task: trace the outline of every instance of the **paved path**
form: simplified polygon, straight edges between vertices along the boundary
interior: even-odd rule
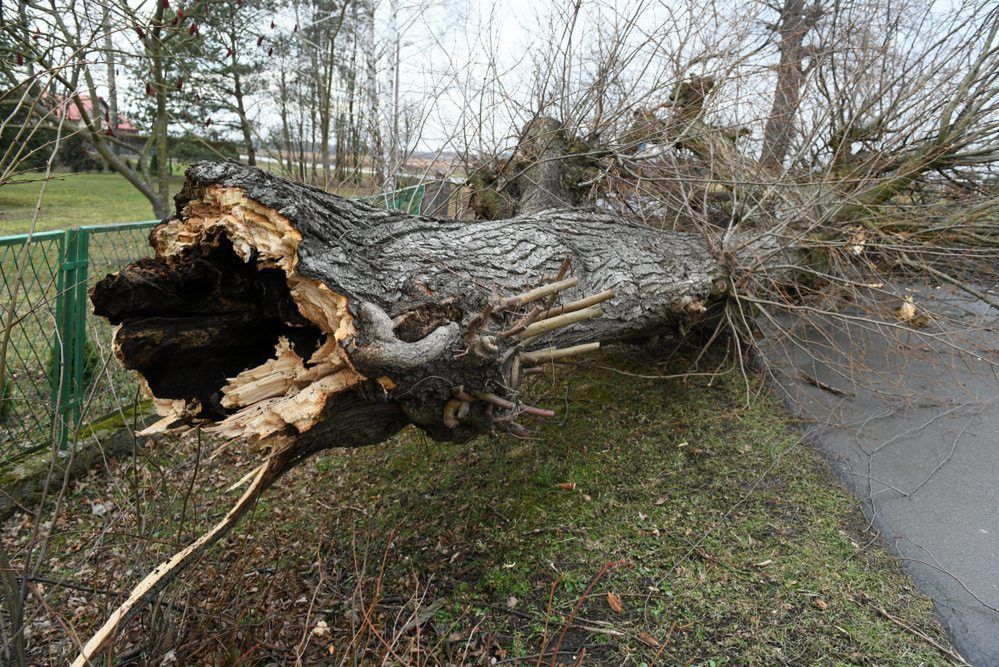
[[[911,293],[918,307],[933,312],[935,320],[916,336],[860,318],[849,324],[820,320],[796,324],[794,333],[807,342],[796,346],[788,336],[768,332],[766,351],[793,410],[817,426],[813,440],[863,504],[866,514],[887,544],[901,559],[920,589],[933,598],[940,619],[949,630],[959,652],[974,665],[999,666],[999,318],[986,307],[947,290],[915,289],[909,293],[900,288],[899,294]]]

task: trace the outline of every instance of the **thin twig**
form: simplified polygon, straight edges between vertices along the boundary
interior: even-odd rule
[[[952,650],[945,647],[928,635],[921,631],[908,625],[890,613],[879,605],[864,592],[860,592],[860,597],[880,615],[904,630],[926,642],[945,656],[949,658],[957,664],[964,665],[969,664],[961,655]]]

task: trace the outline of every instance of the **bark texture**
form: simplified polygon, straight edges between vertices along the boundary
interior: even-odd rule
[[[724,272],[699,237],[648,227],[593,210],[548,210],[507,220],[466,222],[415,217],[351,201],[234,163],[199,163],[188,169],[186,186],[177,197],[177,214],[151,232],[156,258],[139,261],[100,282],[91,293],[96,312],[119,326],[115,343],[124,364],[142,375],[170,419],[218,421],[224,435],[253,437],[313,451],[328,446],[353,446],[382,440],[410,422],[437,438],[461,441],[494,428],[507,428],[521,411],[518,390],[521,370],[546,358],[527,352],[639,337],[703,319],[724,290]],[[353,413],[368,411],[372,418],[360,428],[343,429],[347,406]],[[536,298],[512,298],[560,279],[565,288]],[[565,315],[558,307],[595,294],[597,299],[569,306]]]

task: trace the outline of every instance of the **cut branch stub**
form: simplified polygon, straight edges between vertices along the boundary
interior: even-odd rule
[[[562,348],[549,348],[532,352],[524,353],[523,360],[528,363],[535,364],[540,364],[554,361],[572,356],[593,352],[599,349],[600,345],[598,342],[591,343]]]

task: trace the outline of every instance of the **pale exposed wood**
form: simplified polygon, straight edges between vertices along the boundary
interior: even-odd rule
[[[573,312],[602,303],[615,297],[615,290],[609,289],[598,293],[557,307],[551,308],[541,313],[538,319],[542,320],[551,318],[559,315]]]
[[[537,300],[566,290],[578,284],[578,278],[573,277],[567,279],[547,284],[510,298],[504,301],[506,306],[522,306]]]
[[[338,340],[342,340],[355,332],[353,321],[347,308],[348,298],[334,292],[316,280],[293,275],[288,278],[292,296],[302,315],[319,326],[323,331],[333,335]]]
[[[551,348],[524,353],[522,358],[524,362],[535,363],[544,363],[564,358],[575,355],[596,351],[600,346],[600,342],[595,342],[563,348]]]
[[[222,390],[224,396],[221,403],[224,407],[230,408],[246,406],[270,398],[282,396],[295,387],[294,380],[307,372],[301,358],[294,352],[286,339],[282,338],[277,345],[275,358],[267,361],[263,365],[244,371],[234,378]]]
[[[548,332],[576,323],[602,316],[604,311],[600,308],[595,306],[589,308],[569,313],[538,321],[530,325],[521,333],[517,337],[523,340],[535,337]]]
[[[275,398],[266,398],[252,404],[233,414],[210,429],[224,438],[248,438],[252,440],[262,440],[281,431],[287,426],[293,426],[300,433],[307,431],[317,423],[329,398],[364,381],[364,376],[351,368],[343,367],[331,374],[308,383],[304,388],[299,390],[292,385],[288,390],[289,394]]]
[[[149,436],[164,433],[171,430],[172,425],[185,419],[189,414],[187,401],[180,399],[163,399],[153,398],[152,401],[155,412],[163,417],[152,424],[137,432],[138,436]]]

